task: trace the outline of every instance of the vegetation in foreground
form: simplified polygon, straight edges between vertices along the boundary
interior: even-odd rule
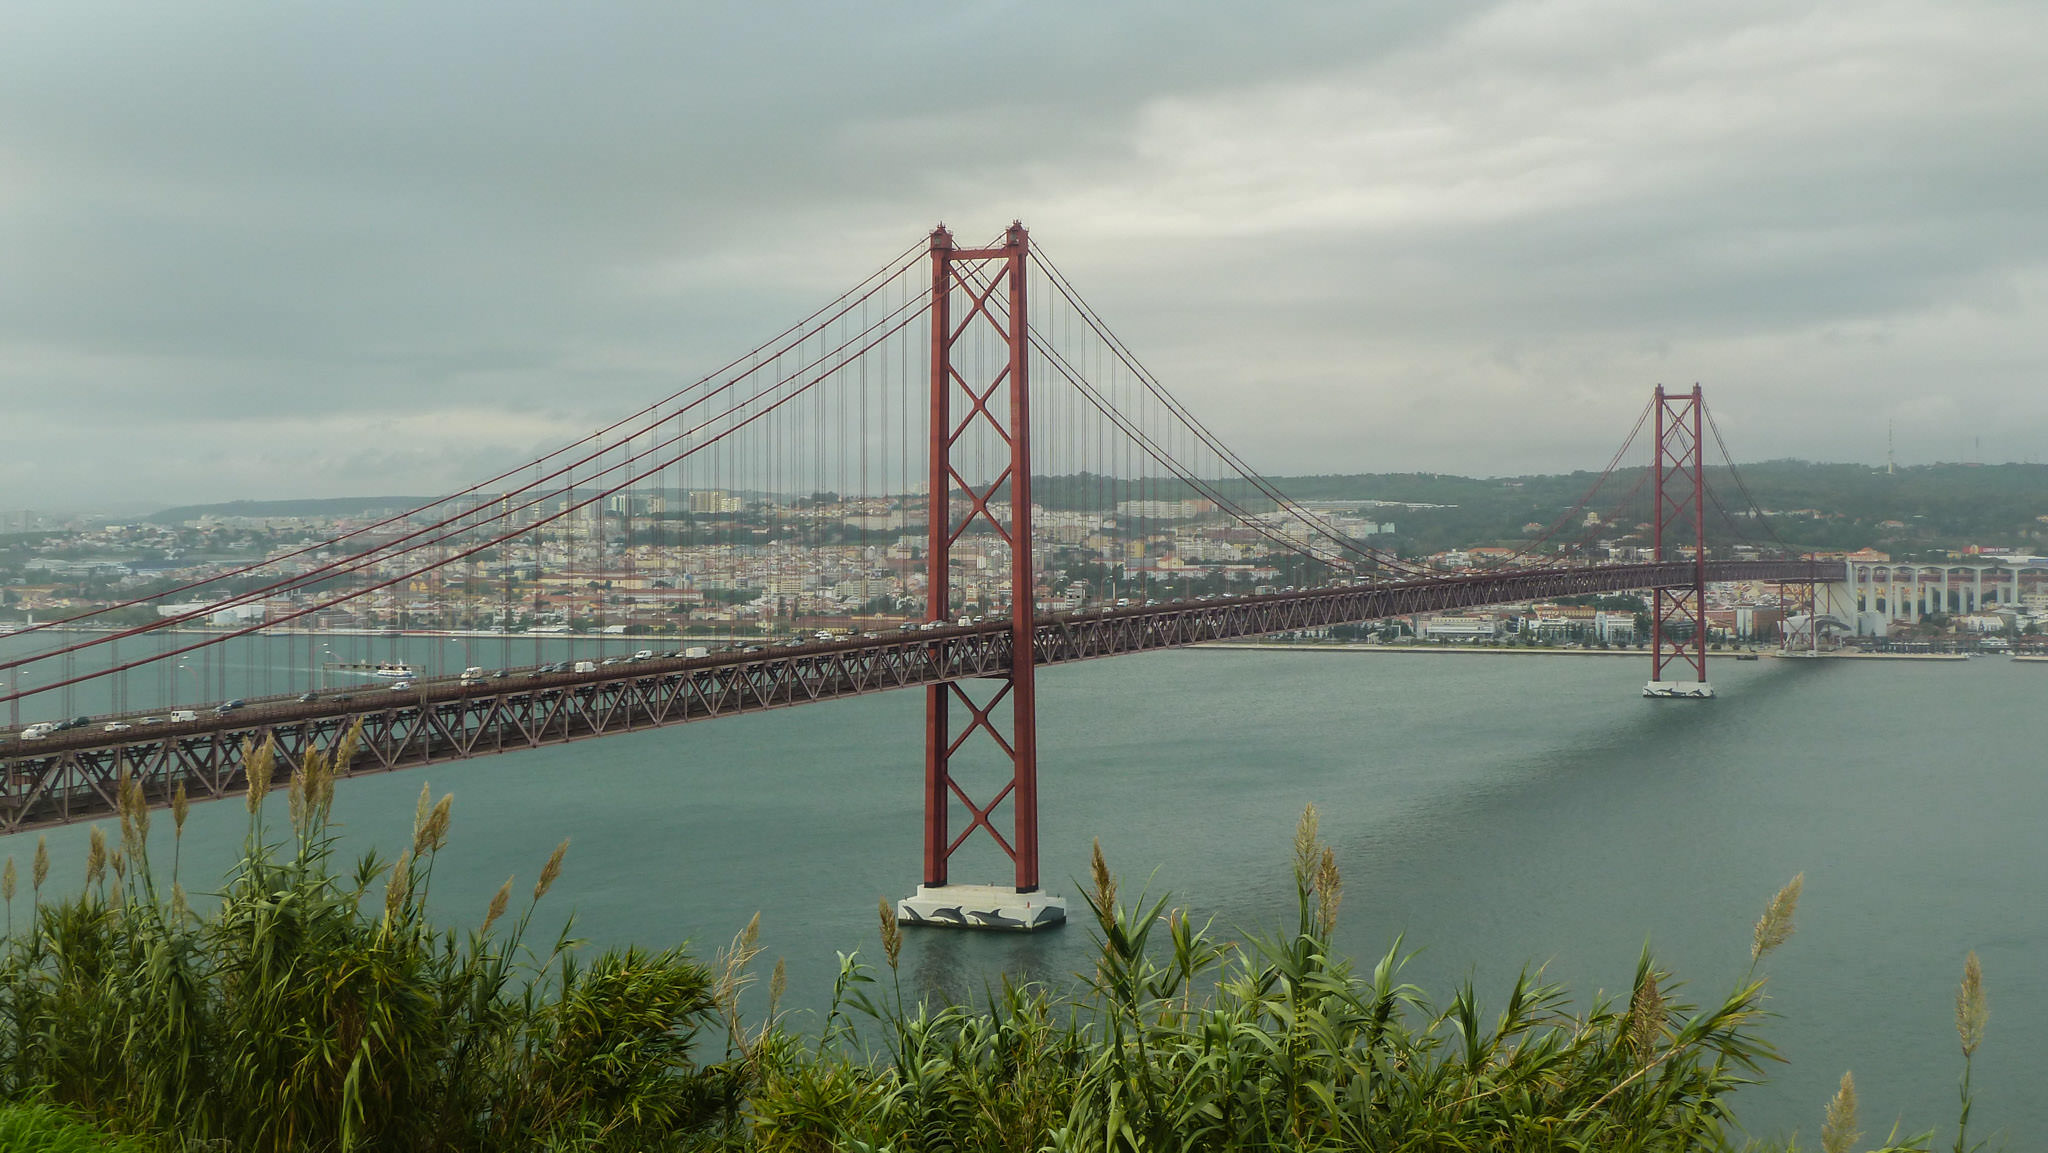
[[[610,949],[584,961],[565,937],[532,949],[523,940],[533,908],[559,876],[564,846],[546,861],[524,910],[502,930],[513,889],[509,879],[475,932],[434,929],[424,910],[435,861],[449,834],[451,798],[422,800],[410,847],[390,863],[368,855],[348,871],[337,870],[329,821],[335,764],[349,764],[354,735],[328,754],[310,756],[289,783],[290,826],[273,840],[262,810],[277,758],[269,747],[251,752],[247,849],[208,916],[194,915],[173,867],[166,893],[150,866],[150,813],[133,781],[121,781],[120,844],[112,849],[94,828],[83,894],[61,902],[34,901],[27,931],[11,936],[0,964],[0,1091],[9,1101],[50,1103],[169,1148],[238,1150],[460,1150],[662,1148],[736,1109],[740,1086],[723,1067],[699,1068],[690,1054],[717,994],[712,975],[678,950]],[[39,844],[31,879],[38,897],[49,865]],[[12,914],[14,866],[0,878]],[[181,836],[185,813],[181,797],[172,815]]]
[[[135,784],[123,780],[119,847],[94,830],[83,894],[60,902],[39,899],[50,863],[39,843],[25,927],[14,932],[15,864],[0,873],[10,921],[0,980],[0,1147],[37,1150],[990,1150],[1652,1150],[1738,1147],[1731,1097],[1776,1058],[1761,1036],[1764,959],[1791,935],[1800,880],[1780,891],[1755,927],[1751,965],[1723,998],[1695,1006],[1646,952],[1626,998],[1574,1010],[1563,989],[1526,972],[1491,1006],[1467,982],[1438,1007],[1401,979],[1400,943],[1365,968],[1329,950],[1343,894],[1337,862],[1307,811],[1295,840],[1296,924],[1285,933],[1228,942],[1158,898],[1125,902],[1098,848],[1087,898],[1100,944],[1096,969],[1074,993],[1006,985],[977,1009],[906,1001],[898,975],[902,938],[886,902],[881,910],[883,974],[844,954],[831,1009],[816,1031],[797,1033],[779,1011],[781,967],[770,982],[768,1019],[748,1028],[736,1007],[757,949],[752,925],[707,966],[676,950],[607,950],[586,961],[566,933],[538,948],[526,942],[527,921],[563,865],[558,847],[514,919],[509,879],[476,931],[435,930],[423,914],[436,856],[448,839],[451,798],[422,799],[410,846],[390,863],[371,855],[337,872],[330,821],[334,765],[348,763],[353,738],[292,774],[288,829],[266,829],[262,806],[277,758],[268,748],[252,752],[247,848],[209,915],[188,908],[175,863],[186,808],[174,805],[173,863],[165,893],[150,864],[150,815]],[[1969,1064],[1986,1024],[1981,979],[1973,954],[1956,1005],[1965,1065],[1956,1151],[1969,1150]],[[1853,1081],[1846,1074],[1821,1131],[1825,1153],[1859,1150]],[[1893,1137],[1886,1149],[1928,1149],[1933,1136]]]

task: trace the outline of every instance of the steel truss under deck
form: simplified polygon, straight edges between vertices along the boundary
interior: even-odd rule
[[[295,770],[310,747],[331,745],[351,725],[362,723],[362,743],[345,776],[388,771],[879,691],[1012,676],[1012,625],[991,621],[830,644],[691,659],[633,662],[582,673],[523,675],[473,684],[429,683],[404,692],[365,690],[346,702],[259,701],[223,716],[110,733],[80,729],[9,749],[0,760],[0,834],[91,819],[114,811],[120,774],[134,775],[152,805],[167,806],[181,782],[193,801],[237,794],[245,787],[242,758],[249,744],[272,738],[281,764]],[[1043,665],[1483,605],[1694,584],[1700,571],[1690,562],[1566,568],[1355,586],[1040,617],[1034,625],[1033,664]],[[1705,579],[1809,583],[1817,579],[1807,561],[1709,561]]]

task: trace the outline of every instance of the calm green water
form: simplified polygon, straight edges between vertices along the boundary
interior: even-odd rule
[[[1342,937],[1357,952],[1378,954],[1398,932],[1419,951],[1407,976],[1436,994],[1468,975],[1497,997],[1526,963],[1582,993],[1625,989],[1645,941],[1707,1001],[1725,992],[1747,964],[1751,926],[1770,895],[1797,871],[1808,877],[1796,937],[1767,963],[1785,1066],[1741,1104],[1754,1132],[1813,1134],[1843,1069],[1855,1070],[1866,1129],[1881,1135],[1895,1116],[1951,1134],[1958,1071],[1952,1000],[1966,949],[1982,955],[1993,1015],[1978,1061],[1979,1125],[2028,1146],[2047,1128],[2048,994],[2041,962],[2048,888],[2042,755],[2048,667],[2007,663],[1717,662],[1715,703],[1643,701],[1647,660],[1182,651],[1051,669],[1041,674],[1043,838],[1047,888],[1073,894],[1095,837],[1133,892],[1146,880],[1226,927],[1276,925],[1292,904],[1287,841],[1303,804],[1314,801],[1346,871]],[[406,834],[422,778],[456,794],[455,834],[434,881],[445,914],[474,922],[508,872],[528,883],[557,840],[572,837],[567,870],[548,903],[594,942],[694,940],[707,954],[760,910],[768,959],[788,958],[794,1002],[816,1006],[827,996],[835,949],[878,955],[875,901],[909,892],[919,867],[920,696],[902,692],[347,782],[336,805],[354,840],[394,850]],[[1088,930],[1080,924],[1038,937],[912,932],[905,964],[927,986],[970,996],[999,971],[1063,982],[1086,964]],[[241,805],[195,808],[188,831],[187,876],[215,876],[241,843]],[[82,872],[84,830],[51,833],[63,880]],[[1002,875],[988,856],[954,867],[959,881]]]

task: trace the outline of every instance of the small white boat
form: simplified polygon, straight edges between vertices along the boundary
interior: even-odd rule
[[[414,670],[408,665],[401,663],[381,663],[375,667],[371,675],[381,678],[392,679],[410,679],[415,675]]]

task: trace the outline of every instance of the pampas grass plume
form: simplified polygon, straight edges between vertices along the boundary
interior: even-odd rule
[[[1752,960],[1757,961],[1784,943],[1794,933],[1794,916],[1803,885],[1803,871],[1790,880],[1771,900],[1755,927]]]
[[[1827,1105],[1822,1132],[1823,1153],[1849,1153],[1861,1134],[1857,1127],[1857,1105],[1853,1077],[1849,1072],[1845,1072],[1836,1095]]]
[[[886,959],[892,971],[898,969],[902,942],[902,935],[895,910],[886,898],[878,900],[878,907],[883,948]]]
[[[508,877],[490,903],[481,931],[487,935],[493,923],[504,914],[508,905],[514,878]]]
[[[536,902],[548,892],[560,874],[563,859],[570,842],[565,838],[552,853],[544,865],[533,891],[533,898]]]
[[[86,873],[86,885],[91,886],[100,882],[104,875],[107,858],[107,845],[104,832],[99,825],[93,825],[90,831]]]
[[[1973,1056],[1983,1039],[1988,1018],[1988,1006],[1982,983],[1981,967],[1977,954],[1972,950],[1967,955],[1963,979],[1958,990],[1956,1008],[1956,1023],[1964,1057]]]

